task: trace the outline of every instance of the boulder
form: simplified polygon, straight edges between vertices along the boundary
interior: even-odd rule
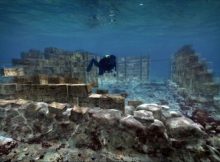
[[[159,105],[155,104],[142,104],[138,106],[137,109],[138,110],[146,110],[152,112],[154,117],[155,118],[159,120],[161,119],[161,107]]]
[[[169,136],[173,137],[172,138],[181,140],[185,141],[193,139],[200,139],[204,137],[205,133],[205,132],[202,131],[201,126],[195,123],[190,119],[185,117],[177,117],[175,118],[171,118],[166,121],[166,124]]]
[[[114,109],[105,109],[103,110],[97,111],[92,114],[92,117],[101,124],[112,125],[117,124],[121,117],[122,113],[121,111]]]
[[[136,119],[145,125],[148,125],[152,123],[153,121],[154,123],[154,117],[152,112],[151,111],[141,110],[137,110],[139,111],[134,111],[134,118]]]
[[[17,146],[17,142],[12,139],[13,138],[8,138],[1,136],[0,137],[0,156],[6,154],[7,155],[11,150]]]
[[[123,117],[120,121],[121,125],[127,128],[132,129],[138,130],[139,129],[144,129],[145,128],[143,124],[137,120],[131,115],[127,115],[129,116]]]
[[[166,129],[164,123],[162,121],[155,119],[153,123],[149,125],[151,126],[148,127],[148,130],[156,132],[160,132],[161,133],[165,132]]]
[[[170,111],[171,118],[180,117],[183,115],[179,112],[175,111]]]

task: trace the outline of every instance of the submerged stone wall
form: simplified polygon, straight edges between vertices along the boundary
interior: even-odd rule
[[[104,75],[99,77],[100,81],[101,82],[105,83],[122,82],[129,82],[133,81],[141,83],[147,83],[149,80],[149,73],[150,67],[149,69],[150,61],[149,56],[128,56],[124,57],[117,57],[117,68],[116,73],[110,73],[104,74]]]
[[[215,83],[213,78],[213,74],[208,67],[207,63],[206,62],[201,60],[194,50],[188,45],[187,45],[178,50],[174,56],[172,63],[172,80],[177,83],[180,87],[184,88],[187,92],[188,93],[195,96],[201,96],[212,99],[215,95],[219,94],[219,88],[220,88],[219,84]]]
[[[11,99],[18,99],[18,98],[35,101],[40,102],[45,102],[49,103],[54,102],[68,103],[77,105],[81,106],[92,107],[99,107],[105,109],[111,109],[113,108],[122,111],[123,113],[125,112],[124,107],[125,109],[125,98],[119,95],[102,94],[104,95],[98,94],[92,94],[92,86],[87,84],[44,84],[46,85],[38,84],[19,84],[13,83],[11,84],[0,84],[0,98]]]
[[[72,78],[77,80],[81,83],[92,83],[92,82],[97,84],[98,81],[97,78],[98,75],[97,68],[93,68],[91,72],[87,73],[86,70],[87,66],[89,62],[92,58],[98,58],[95,54],[83,51],[73,51],[75,52],[60,50],[62,49],[55,48],[49,47],[51,48],[45,48],[43,52],[36,50],[31,49],[27,52],[25,52],[21,53],[21,59],[14,59],[13,58],[12,63],[15,68],[11,70],[11,75],[13,70],[14,72],[15,73],[19,74],[17,69],[19,69],[23,68],[23,76],[19,75],[17,75],[16,79],[22,81],[23,78],[23,82],[24,81],[30,77],[41,75],[45,75],[49,77],[49,78],[54,77]],[[71,83],[73,82],[68,82],[66,78],[66,83]]]

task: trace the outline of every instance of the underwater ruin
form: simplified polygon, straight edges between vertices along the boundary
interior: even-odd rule
[[[90,72],[85,71],[91,58],[100,59],[97,55],[83,51],[76,51],[72,52],[54,48],[45,48],[44,52],[32,49],[27,52],[23,52],[20,59],[12,59],[12,66],[1,68],[1,75],[8,79],[0,84],[1,135],[0,151],[2,160],[23,161],[31,160],[40,161],[159,161],[187,161],[187,159],[195,159],[215,161],[219,161],[219,136],[220,132],[219,103],[216,99],[219,94],[219,84],[214,81],[212,73],[208,71],[207,62],[202,62],[191,46],[186,45],[176,52],[172,59],[172,70],[171,80],[163,83],[149,82],[150,60],[149,56],[131,57],[123,57],[117,59],[118,74],[109,73],[99,77],[96,67]],[[205,109],[208,105],[209,109]]]
[[[0,162],[220,162],[220,63],[220,0],[71,0],[0,0]]]

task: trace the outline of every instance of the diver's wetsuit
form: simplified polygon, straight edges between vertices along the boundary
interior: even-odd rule
[[[99,75],[103,75],[106,72],[112,72],[113,69],[117,70],[116,69],[116,57],[113,55],[110,55],[106,56],[103,58],[98,62],[93,58],[90,62],[87,68],[87,72],[91,71],[93,64],[99,68]]]

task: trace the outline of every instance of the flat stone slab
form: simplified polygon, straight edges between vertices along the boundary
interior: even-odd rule
[[[88,112],[89,110],[89,108],[87,107],[78,107],[76,106],[72,108],[72,111],[76,113],[79,113],[84,114]]]
[[[0,106],[4,106],[3,107],[8,105],[11,104],[15,104],[20,106],[26,104],[30,102],[30,101],[22,99],[16,99],[10,100],[0,99]]]
[[[49,112],[52,113],[61,113],[66,110],[67,104],[63,103],[53,102],[52,103],[48,105]]]

